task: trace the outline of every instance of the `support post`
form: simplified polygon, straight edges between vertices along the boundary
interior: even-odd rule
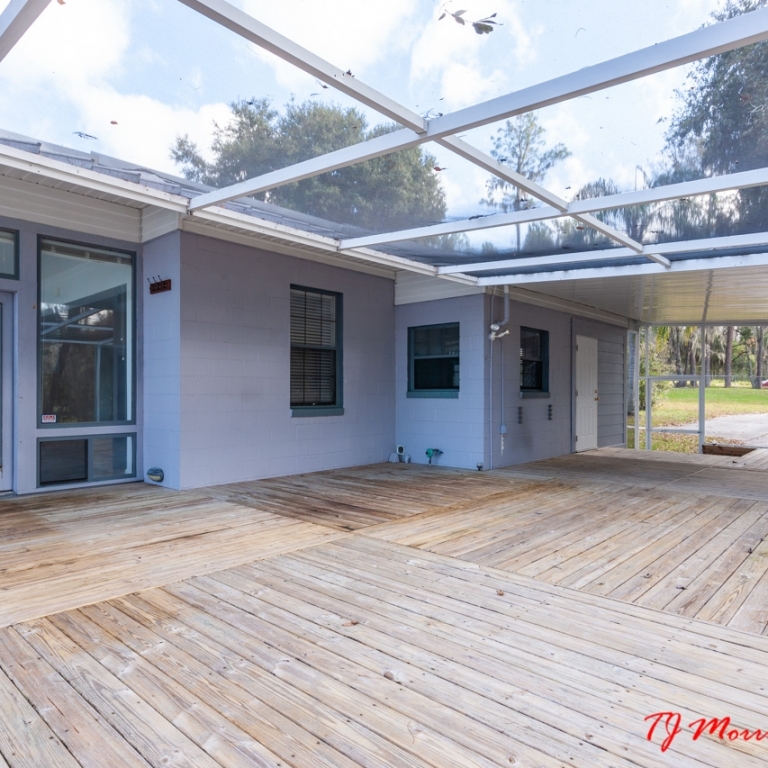
[[[640,355],[640,329],[635,333],[636,341],[634,351],[634,365],[635,375],[633,383],[633,390],[632,394],[634,401],[635,427],[634,432],[634,449],[640,449]]]
[[[705,372],[706,340],[706,326],[700,326],[701,342],[701,357],[699,383],[699,392],[698,435],[698,452],[703,454],[703,447],[705,440],[706,400],[706,377]]]
[[[645,446],[645,450],[652,450],[652,382],[650,378],[649,368],[650,356],[649,350],[650,336],[650,326],[645,326],[645,366],[644,370],[645,384],[646,414],[646,423]]]

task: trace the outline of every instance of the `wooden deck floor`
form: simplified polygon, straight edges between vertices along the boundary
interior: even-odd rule
[[[0,767],[115,766],[539,766],[548,768],[768,766],[768,741],[691,737],[693,719],[729,716],[738,729],[768,729],[768,617],[761,613],[768,586],[768,472],[721,457],[676,458],[601,451],[486,474],[388,464],[179,494],[140,485],[3,501],[0,510],[0,609],[7,625],[0,629]],[[649,742],[645,717],[662,710],[681,713],[683,730],[664,753],[662,727]]]

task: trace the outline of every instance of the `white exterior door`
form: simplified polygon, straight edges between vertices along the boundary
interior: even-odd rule
[[[583,451],[597,448],[598,406],[599,397],[597,368],[598,356],[598,339],[577,335],[576,340],[576,432],[575,451]]]
[[[13,294],[0,292],[0,492],[13,489],[13,334]]]

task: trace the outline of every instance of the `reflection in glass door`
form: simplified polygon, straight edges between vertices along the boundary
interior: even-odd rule
[[[12,490],[13,486],[13,333],[13,311],[13,294],[0,292],[0,492]]]

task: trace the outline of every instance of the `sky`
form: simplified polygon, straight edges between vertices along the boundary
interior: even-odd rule
[[[176,136],[187,134],[208,156],[215,126],[226,124],[232,100],[268,97],[277,105],[309,99],[353,107],[356,103],[173,0],[55,0],[0,66],[0,127],[40,139],[113,156],[180,175],[168,152]],[[348,0],[233,0],[233,4],[364,82],[421,114],[446,113],[698,29],[721,3],[717,0],[424,0],[389,0],[377,3]],[[601,177],[612,179],[622,190],[642,186],[642,171],[660,161],[666,124],[676,107],[675,90],[685,88],[687,68],[680,68],[539,111],[548,146],[563,143],[573,154],[550,171],[543,184],[568,199],[579,186]],[[440,147],[427,145],[437,159],[451,219],[488,212],[480,203],[488,175]],[[450,15],[440,20],[442,11],[465,11],[464,18],[474,20],[494,14],[498,25],[490,35],[476,35],[469,25],[459,26]],[[466,133],[465,139],[488,152],[500,123]],[[363,108],[371,126],[386,119]]]

